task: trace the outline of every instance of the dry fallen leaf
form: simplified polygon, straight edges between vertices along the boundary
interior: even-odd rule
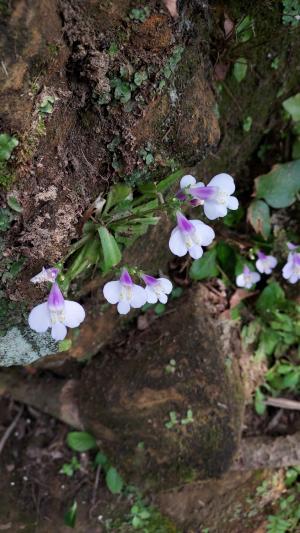
[[[224,15],[224,31],[226,39],[230,38],[232,36],[235,24],[234,23],[225,12]]]
[[[164,3],[170,14],[173,18],[177,18],[178,17],[177,4],[177,0],[164,0]]]
[[[231,297],[230,300],[230,309],[231,309],[240,303],[241,301],[254,295],[258,292],[257,291],[249,292],[249,290],[241,289],[237,289]]]

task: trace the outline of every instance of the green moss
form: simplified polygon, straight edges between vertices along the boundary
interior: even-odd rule
[[[6,161],[1,161],[0,164],[0,187],[2,187],[8,191],[15,179],[15,174],[10,170],[9,165]]]

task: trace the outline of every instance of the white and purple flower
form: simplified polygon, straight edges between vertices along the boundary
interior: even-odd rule
[[[236,285],[239,287],[243,287],[249,289],[256,283],[261,279],[261,277],[259,273],[252,271],[245,265],[241,274],[236,277]]]
[[[157,303],[158,301],[164,304],[167,303],[168,297],[167,295],[171,293],[173,287],[171,282],[166,278],[156,278],[146,274],[144,274],[141,276],[146,285],[145,290],[148,303],[153,304]]]
[[[277,259],[273,256],[264,254],[264,252],[258,250],[257,254],[258,258],[255,264],[257,269],[260,273],[267,274],[271,274],[273,269],[276,267],[277,263]]]
[[[147,302],[146,290],[142,287],[133,283],[130,275],[126,269],[123,269],[122,273],[118,281],[111,281],[105,284],[103,288],[103,293],[106,300],[112,304],[117,304],[117,309],[120,314],[127,314],[131,308],[140,308]]]
[[[58,268],[51,267],[53,268],[47,268],[47,269],[43,267],[41,272],[30,279],[31,282],[35,284],[45,282],[50,282],[54,283],[59,272]]]
[[[207,246],[211,244],[215,236],[214,230],[210,227],[199,220],[188,220],[179,210],[176,215],[177,219],[177,226],[172,231],[169,243],[169,247],[172,253],[180,257],[184,256],[188,252],[193,259],[199,259],[203,254],[203,250],[202,246]]]
[[[283,277],[287,280],[292,284],[295,284],[300,278],[300,253],[294,252],[290,252],[288,256],[288,258],[287,262],[284,267],[283,266],[282,273]],[[288,246],[290,250],[294,250],[298,248],[299,247],[291,244],[293,243],[288,243],[293,246]]]
[[[52,338],[58,341],[62,340],[66,337],[67,331],[67,327],[72,328],[78,327],[85,317],[85,312],[82,306],[78,303],[74,301],[65,300],[57,283],[54,281],[47,301],[34,307],[30,313],[28,320],[30,328],[38,333],[43,333],[50,327]]]
[[[237,198],[232,195],[235,190],[235,186],[233,178],[228,174],[222,173],[213,177],[206,187],[203,182],[197,182],[193,176],[189,175],[184,176],[181,180],[180,183],[181,190],[178,197],[180,199],[186,199],[186,193],[192,195],[192,202],[197,200],[200,204],[204,204],[204,212],[208,219],[213,220],[217,218],[226,216],[228,209],[234,210],[238,209],[239,204]]]

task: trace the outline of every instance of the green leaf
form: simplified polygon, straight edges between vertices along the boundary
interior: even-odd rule
[[[200,280],[217,276],[219,272],[217,267],[216,260],[217,251],[216,248],[205,252],[201,258],[194,261],[190,269],[189,273],[190,277],[194,280]]]
[[[19,143],[19,141],[14,137],[6,133],[2,133],[4,134],[0,134],[0,161],[4,161],[8,160],[11,156],[11,154],[14,149]]]
[[[51,114],[53,111],[53,105],[55,101],[55,98],[51,96],[45,96],[39,108],[40,113],[45,114]]]
[[[300,92],[295,95],[285,100],[282,104],[284,108],[290,115],[293,121],[298,122],[296,121],[300,121]]]
[[[174,183],[182,177],[183,173],[182,169],[179,170],[171,174],[164,179],[158,183],[157,187],[157,191],[162,193],[163,192],[164,192]]]
[[[108,213],[109,210],[113,207],[120,203],[125,201],[126,200],[131,200],[132,198],[132,188],[129,186],[125,184],[121,183],[122,184],[118,184],[111,187],[108,194],[107,199],[103,213],[104,214]]]
[[[247,133],[251,130],[253,120],[251,116],[248,116],[244,119],[243,124],[243,131]]]
[[[148,76],[146,71],[139,71],[134,74],[134,82],[139,88],[142,84],[142,83],[148,79]]]
[[[63,352],[69,350],[71,348],[72,344],[72,340],[70,339],[65,339],[61,341],[59,341],[58,350],[59,352]]]
[[[83,245],[82,249],[78,251],[76,255],[66,273],[65,278],[67,282],[71,281],[87,268],[92,265],[97,263],[100,259],[101,249],[98,236],[96,234],[94,238],[89,238],[87,242]],[[81,239],[84,243],[85,238]],[[64,282],[63,285],[64,288]]]
[[[264,394],[263,394],[259,388],[257,388],[255,392],[255,396],[254,403],[255,409],[257,413],[257,414],[262,415],[264,414],[266,410],[266,406],[264,402],[265,398]]]
[[[8,230],[13,219],[13,214],[9,209],[5,208],[0,208],[0,231],[6,231]]]
[[[247,15],[240,20],[236,26],[235,30],[236,34],[237,37],[240,42],[246,42],[252,38],[254,34],[254,21],[252,17],[248,15]]]
[[[260,233],[266,240],[270,235],[271,231],[271,227],[270,210],[268,205],[262,200],[255,200],[251,202],[251,203],[248,209],[248,219],[250,223],[256,232],[256,233]]]
[[[104,267],[106,271],[117,265],[121,260],[122,254],[118,245],[113,235],[103,226],[98,229],[100,238],[103,251],[104,261]]]
[[[217,258],[222,269],[228,276],[233,277],[235,269],[236,253],[233,247],[223,241],[219,241],[216,247],[217,253]]]
[[[23,208],[14,196],[8,196],[7,198],[7,202],[10,208],[15,211],[19,213],[21,213],[23,210]]]
[[[84,452],[97,447],[97,443],[95,438],[89,433],[84,431],[80,432],[74,431],[76,432],[69,432],[67,436],[67,444],[72,450],[80,452]]]
[[[159,303],[157,303],[154,308],[155,313],[158,315],[162,315],[164,312],[166,307],[165,304]]]
[[[242,58],[237,59],[237,60],[234,65],[233,70],[233,75],[237,82],[240,83],[246,76],[248,66],[247,65],[247,59],[242,57]]]
[[[226,216],[222,219],[224,224],[230,228],[231,228],[238,225],[241,220],[243,220],[245,212],[244,208],[240,206],[239,208],[234,211],[229,211]]]
[[[109,463],[107,456],[101,452],[97,452],[96,456],[94,461],[95,465],[101,465],[106,472],[110,466]]]
[[[256,197],[265,199],[270,206],[274,208],[283,208],[292,205],[296,199],[296,195],[300,189],[300,159],[292,162],[275,165],[269,173],[255,178]]]
[[[66,513],[64,517],[64,523],[68,526],[72,528],[74,528],[76,523],[77,513],[77,503],[75,500],[74,502],[70,508]]]
[[[114,467],[110,467],[107,472],[106,477],[106,483],[108,488],[112,494],[119,494],[122,490],[124,483],[122,478]]]
[[[282,307],[285,301],[285,296],[284,292],[279,283],[275,282],[271,282],[268,286],[265,287],[260,295],[257,300],[255,305],[256,309],[260,314],[264,315],[269,314],[273,312]]]

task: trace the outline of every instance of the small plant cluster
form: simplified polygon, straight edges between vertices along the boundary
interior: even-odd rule
[[[17,138],[6,133],[1,133],[0,136],[0,183],[3,187],[7,188],[12,181],[13,177],[11,173],[8,168],[7,164],[11,157],[14,149],[18,146],[19,142]]]
[[[286,487],[286,494],[280,498],[277,512],[268,516],[268,520],[266,530],[267,533],[296,533],[299,531],[300,515],[300,507],[299,503],[300,497],[300,484],[299,482],[300,466],[296,466],[287,469],[284,482]]]
[[[110,191],[106,200],[99,197],[95,203],[95,218],[85,224],[83,238],[73,247],[78,253],[65,275],[61,276],[62,288],[67,288],[70,281],[91,264],[98,264],[105,274],[120,262],[122,258],[121,246],[129,243],[147,230],[149,225],[157,224],[161,211],[177,218],[177,224],[170,236],[169,247],[173,254],[182,257],[188,253],[194,259],[199,260],[203,254],[203,247],[211,244],[215,236],[214,230],[199,219],[189,219],[181,212],[184,206],[192,207],[203,206],[207,219],[214,220],[219,217],[224,217],[229,209],[235,210],[239,207],[237,199],[233,195],[235,187],[233,178],[225,173],[215,176],[207,186],[190,175],[182,176],[180,183],[180,189],[175,196],[164,198],[163,193],[178,177],[178,172],[157,184],[146,184],[140,187],[142,195],[134,199],[131,187],[124,185],[114,186]],[[52,286],[47,301],[35,307],[29,315],[29,327],[41,334],[51,327],[51,335],[56,340],[62,341],[66,337],[67,327],[78,327],[85,317],[84,309],[76,302],[65,300],[58,283],[59,268],[45,268],[30,281],[34,283],[50,282]],[[110,304],[116,304],[119,314],[127,314],[131,308],[142,308],[145,304],[166,303],[169,295],[172,291],[172,284],[166,277],[157,278],[136,268],[123,266],[118,280],[106,283],[103,290],[104,297]],[[132,276],[137,276],[144,282],[145,288],[133,282]]]

